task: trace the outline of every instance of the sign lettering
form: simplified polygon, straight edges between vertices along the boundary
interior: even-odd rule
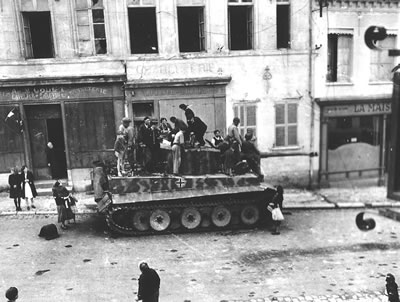
[[[323,109],[323,113],[325,117],[336,116],[367,115],[382,114],[391,114],[391,102],[376,102],[374,103],[355,104],[349,105],[345,105],[327,106]]]

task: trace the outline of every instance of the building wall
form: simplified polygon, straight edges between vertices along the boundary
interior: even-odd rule
[[[226,85],[226,127],[230,124],[234,116],[233,108],[234,104],[253,103],[257,105],[257,143],[261,152],[285,154],[318,152],[319,140],[319,108],[314,105],[310,74],[309,25],[310,6],[308,1],[298,0],[291,0],[291,49],[276,49],[276,1],[254,0],[254,50],[230,51],[228,45],[228,1],[196,0],[189,1],[181,0],[167,1],[155,0],[157,11],[157,26],[159,54],[131,55],[130,51],[128,5],[131,1],[103,0],[104,6],[108,54],[88,57],[79,56],[74,1],[47,1],[51,13],[54,42],[56,55],[54,59],[24,59],[21,39],[22,33],[18,0],[4,2],[0,20],[0,26],[8,30],[0,31],[0,79],[9,81],[26,79],[32,85],[32,79],[49,79],[50,84],[63,78],[79,83],[80,78],[103,75],[112,77],[126,75],[128,85],[144,81],[155,83],[173,81],[180,79],[191,80],[224,77],[231,77],[231,81]],[[206,51],[198,53],[179,53],[177,22],[177,5],[184,5],[191,3],[205,6]],[[281,180],[287,178],[289,184],[305,184],[304,175],[310,175],[309,170],[318,171],[318,159],[310,160],[308,156],[288,157],[263,158],[262,163],[267,178]],[[275,103],[283,101],[297,102],[298,106],[297,146],[275,148]],[[84,182],[88,179],[82,170],[71,172]],[[116,113],[116,125],[120,118]]]

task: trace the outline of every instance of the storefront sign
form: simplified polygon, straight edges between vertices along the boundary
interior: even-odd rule
[[[323,108],[323,113],[324,117],[348,116],[366,115],[389,114],[391,113],[391,102],[373,102],[375,103],[353,104],[327,106]]]
[[[128,71],[130,71],[128,75],[128,80],[143,79],[165,78],[168,77],[178,78],[203,76],[218,75],[218,70],[217,66],[213,62],[197,63],[183,63],[169,62],[165,63],[152,64],[148,63],[144,64],[140,64],[129,66]],[[130,64],[135,64],[133,63],[127,63]]]
[[[60,86],[52,86],[48,87],[31,87],[18,89],[16,88],[8,89],[0,91],[0,100],[8,101],[39,100],[49,100],[72,99],[83,98],[104,97],[112,95],[112,91],[111,87],[86,86],[84,87],[75,88]]]

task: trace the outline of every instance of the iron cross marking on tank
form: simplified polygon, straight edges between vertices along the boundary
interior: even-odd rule
[[[180,178],[176,181],[176,185],[180,186],[178,187],[180,188],[184,187],[186,184],[186,180],[184,178]]]

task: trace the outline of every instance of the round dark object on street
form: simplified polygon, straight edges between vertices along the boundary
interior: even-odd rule
[[[359,229],[363,231],[369,231],[375,228],[376,224],[374,219],[370,218],[366,219],[364,219],[364,216],[365,212],[360,212],[356,217],[356,224]]]

